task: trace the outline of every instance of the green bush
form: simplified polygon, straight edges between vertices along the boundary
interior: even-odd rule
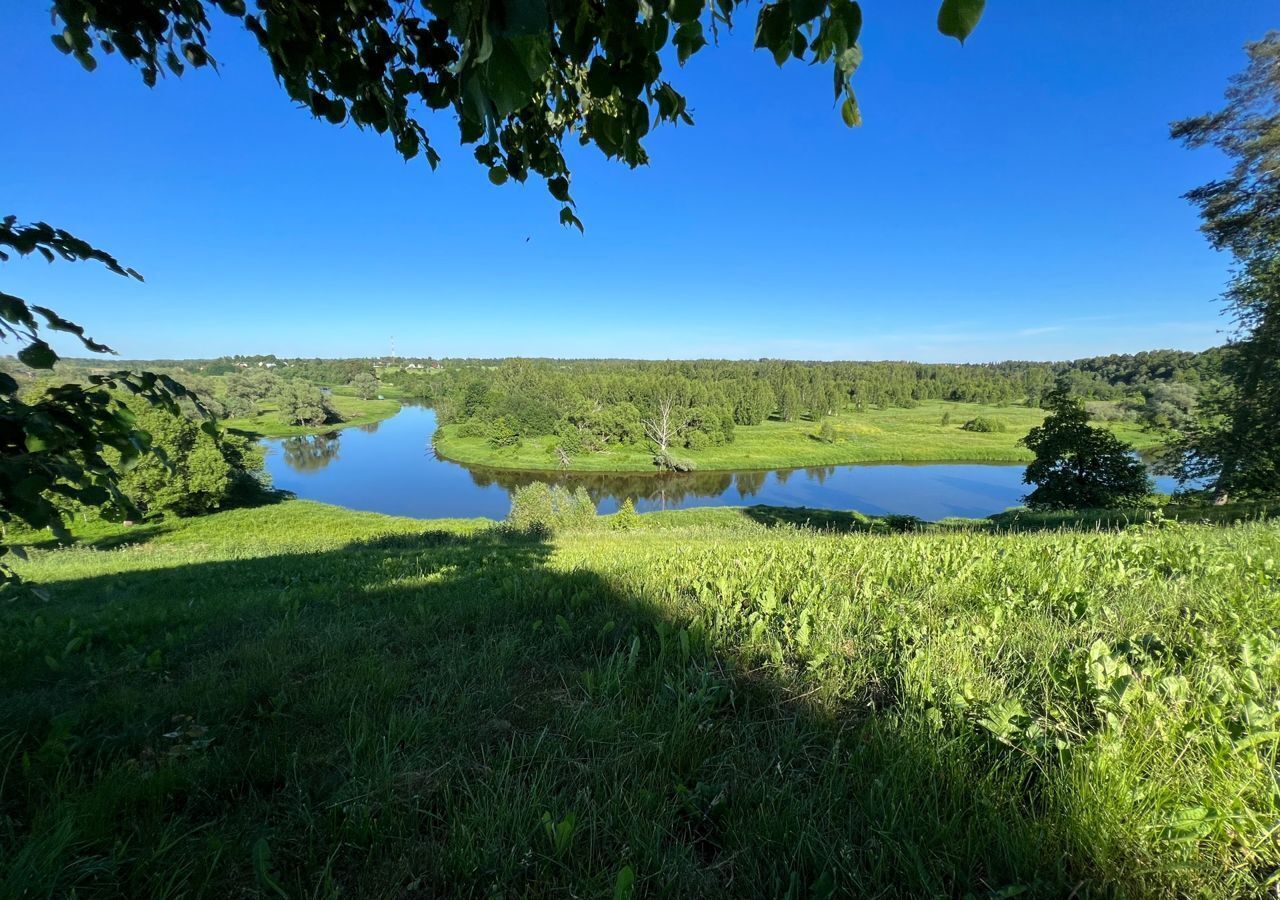
[[[946,427],[950,425],[951,419],[951,415],[949,411],[947,411],[941,416],[940,424],[942,427]]]
[[[685,473],[696,471],[697,467],[696,463],[688,458],[678,457],[668,453],[655,455],[653,459],[654,465],[665,471]]]
[[[511,499],[512,505],[506,521],[509,526],[516,530],[530,533],[549,533],[559,530],[587,527],[595,521],[597,513],[596,506],[582,486],[571,492],[561,485],[551,486],[542,482],[534,482],[514,490]]]
[[[632,499],[628,497],[624,500],[619,509],[611,518],[610,523],[615,530],[631,530],[639,524],[639,517]]]
[[[467,420],[458,425],[456,435],[461,438],[480,437],[488,438],[489,429],[482,423],[476,420]]]
[[[119,485],[124,494],[145,513],[167,512],[187,516],[211,512],[227,504],[238,491],[246,491],[257,486],[256,475],[263,466],[263,451],[249,439],[224,432],[215,437],[205,432],[197,422],[157,407],[148,406],[137,412],[137,426],[151,436],[152,452],[120,476]]]
[[[557,425],[556,431],[557,439],[555,446],[566,455],[571,456],[580,455],[588,450],[584,437],[584,431],[568,420],[561,420]]]
[[[985,433],[991,433],[1004,432],[1006,428],[1005,424],[1000,420],[979,416],[965,422],[962,426],[962,429],[970,432]]]
[[[880,517],[879,521],[892,532],[899,533],[912,533],[924,530],[925,522],[916,516],[901,514],[891,514]]]
[[[837,436],[834,426],[829,420],[824,420],[815,436],[815,438],[821,442],[829,444],[835,443]]]
[[[510,419],[504,416],[497,419],[488,429],[488,445],[494,449],[515,448],[521,445],[521,437],[515,426]]]
[[[693,451],[697,451],[704,450],[712,445],[712,439],[710,435],[702,431],[692,431],[687,436],[685,442],[686,448]]]

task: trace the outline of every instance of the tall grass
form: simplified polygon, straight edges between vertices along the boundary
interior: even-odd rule
[[[1273,891],[1280,859],[1276,760],[1280,689],[1280,526],[1152,524],[1116,532],[991,534],[973,531],[837,535],[721,517],[643,516],[629,528],[538,537],[472,523],[418,523],[293,502],[162,527],[121,545],[119,533],[71,550],[36,550],[24,573],[41,580],[53,599],[13,602],[0,611],[0,884],[7,895],[534,896],[1247,896]]]

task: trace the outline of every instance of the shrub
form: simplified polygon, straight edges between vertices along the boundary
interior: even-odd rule
[[[1006,428],[1005,424],[1000,420],[979,416],[965,422],[962,426],[962,429],[970,432],[985,433],[1005,432]]]
[[[941,416],[940,424],[942,427],[946,427],[950,425],[951,419],[951,415],[949,411],[947,411]]]
[[[558,456],[564,458],[581,455],[585,449],[581,438],[576,438],[572,435],[566,434],[558,439],[553,446],[553,452]]]
[[[1105,422],[1133,421],[1139,418],[1139,414],[1132,409],[1120,404],[1108,401],[1088,402],[1085,406],[1090,421]]]
[[[831,444],[835,442],[837,438],[835,428],[829,420],[824,420],[814,438],[824,443]]]
[[[137,426],[151,436],[153,451],[120,476],[119,483],[122,492],[145,513],[170,512],[183,517],[211,512],[226,504],[239,491],[257,487],[255,474],[262,469],[263,451],[249,439],[223,432],[215,437],[202,430],[199,423],[157,407],[145,407],[137,413]]]
[[[891,514],[880,517],[879,521],[892,532],[899,533],[911,533],[923,530],[925,522],[916,516],[900,514]]]
[[[639,524],[639,515],[636,510],[632,499],[628,497],[621,505],[618,511],[611,518],[611,526],[617,530],[631,530]]]
[[[473,419],[469,419],[458,425],[456,433],[458,437],[464,438],[477,437],[488,437],[489,430],[485,425],[478,421]]]
[[[656,454],[653,459],[654,465],[666,471],[683,473],[696,471],[697,466],[695,462],[687,458],[677,457],[667,453],[665,454]]]
[[[597,511],[594,503],[581,485],[573,493],[561,485],[551,486],[542,482],[534,482],[514,490],[511,499],[512,505],[506,521],[509,526],[519,531],[530,533],[550,533],[558,530],[587,527],[595,520]]]
[[[515,448],[521,445],[521,437],[515,426],[509,418],[503,416],[494,421],[488,429],[488,445],[494,449]]]
[[[591,432],[586,432],[568,419],[562,419],[557,425],[555,433],[557,435],[556,448],[568,456],[580,455],[588,450],[586,438]]]

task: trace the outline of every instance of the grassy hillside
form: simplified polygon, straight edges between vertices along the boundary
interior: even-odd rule
[[[1216,896],[1261,895],[1278,871],[1277,700],[1280,695],[1280,527],[1167,525],[1098,533],[835,535],[762,525],[751,513],[720,510],[641,517],[641,529],[531,538],[474,522],[415,522],[293,501],[181,523],[97,532],[76,549],[35,549],[23,570],[50,594],[0,605],[0,895],[290,896],[294,897],[507,896]]]
[[[810,421],[769,421],[757,426],[738,426],[733,444],[696,451],[677,450],[678,455],[694,460],[700,470],[785,468],[869,462],[916,461],[926,462],[969,461],[1015,462],[1031,460],[1031,454],[1017,442],[1044,418],[1044,411],[1036,408],[930,401],[911,409],[894,408],[845,413],[831,418],[838,440],[826,444],[813,438],[819,427]],[[519,448],[494,449],[481,437],[458,437],[456,426],[445,426],[437,432],[434,446],[441,455],[458,462],[502,468],[527,469],[559,468],[554,436],[526,439]],[[569,469],[584,471],[653,471],[653,452],[647,445],[620,448],[573,457]],[[1116,434],[1141,449],[1155,445],[1157,437],[1129,423],[1114,423]],[[1005,432],[979,433],[962,430],[963,423],[979,416],[995,419],[1007,426]],[[944,414],[949,415],[949,424],[941,425]]]

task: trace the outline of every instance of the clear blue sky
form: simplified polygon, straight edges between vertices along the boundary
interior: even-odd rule
[[[424,162],[403,163],[383,137],[317,122],[290,103],[244,32],[219,15],[210,46],[222,68],[165,80],[152,90],[115,57],[90,74],[52,48],[46,4],[0,4],[0,83],[6,83],[0,156],[3,211],[67,227],[142,271],[148,283],[136,285],[94,266],[19,260],[0,267],[0,287],[68,314],[129,357],[182,357],[265,352],[283,355],[353,356],[385,353],[391,334],[400,354],[979,360],[1061,358],[1162,347],[1200,349],[1222,340],[1218,303],[1228,261],[1209,250],[1181,193],[1223,171],[1213,151],[1188,152],[1167,139],[1168,121],[1218,106],[1227,77],[1243,65],[1242,44],[1276,25],[1274,0],[993,3],[965,48],[934,31],[935,2],[866,2],[865,62],[856,79],[866,124],[846,130],[832,105],[829,70],[792,63],[783,69],[750,47],[752,9],[733,36],[699,54],[673,78],[690,98],[697,126],[661,129],[650,137],[651,166],[633,171],[575,146],[571,155],[585,236],[561,227],[542,185],[493,187],[458,142],[452,117],[437,115],[433,132],[446,161],[434,174]]]

